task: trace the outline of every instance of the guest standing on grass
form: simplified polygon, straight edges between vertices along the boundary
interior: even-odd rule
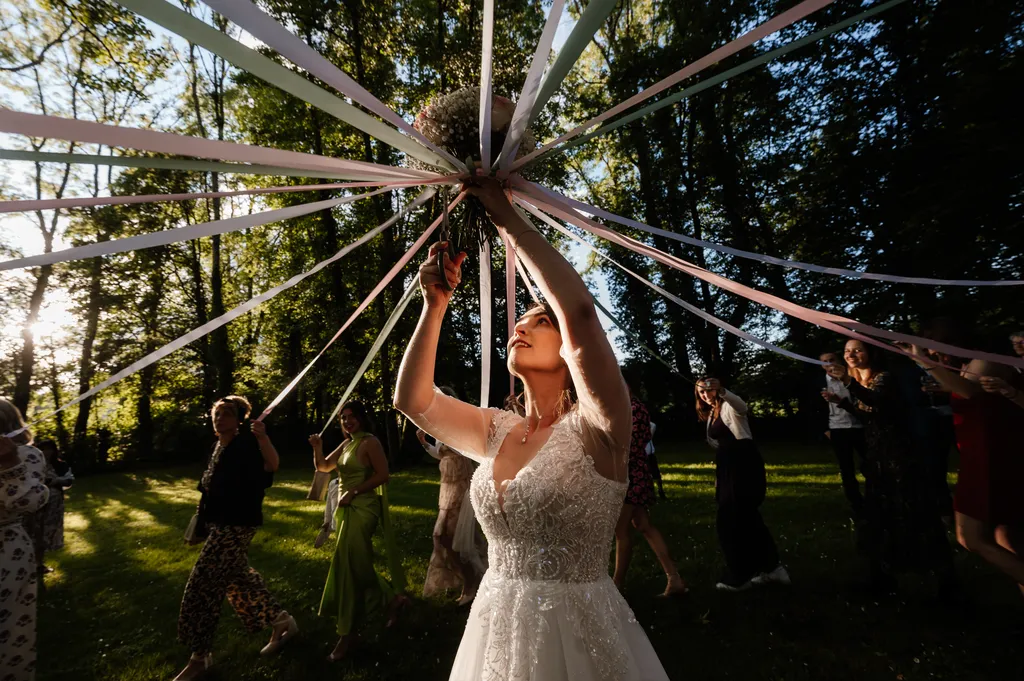
[[[715,450],[717,520],[716,525],[719,542],[726,564],[726,573],[716,586],[719,590],[735,592],[770,583],[790,585],[790,578],[786,569],[781,564],[774,540],[764,522],[759,509],[766,496],[766,472],[764,462],[751,434],[748,418],[748,409],[743,400],[723,387],[718,379],[707,377],[699,380],[695,386],[696,408],[699,420],[707,424],[707,440]]]
[[[615,530],[615,569],[613,582],[622,591],[632,555],[633,542],[632,529],[638,530],[642,534],[654,552],[666,576],[667,583],[662,598],[685,594],[687,588],[676,567],[663,536],[650,519],[649,508],[655,502],[654,479],[649,464],[647,448],[651,440],[650,418],[646,407],[632,392],[630,387],[632,415],[632,430],[628,462],[628,484],[625,498]]]
[[[866,455],[863,472],[866,480],[863,517],[857,544],[868,560],[870,574],[868,587],[872,595],[887,595],[896,592],[896,575],[907,571],[934,572],[939,580],[940,596],[953,596],[957,586],[953,569],[952,554],[941,518],[938,498],[929,478],[929,469],[920,445],[914,438],[910,410],[895,376],[882,368],[878,350],[858,340],[849,340],[843,355],[850,372],[842,375],[840,380],[850,393],[849,399],[829,392],[824,398],[858,415],[865,424]]]
[[[31,432],[25,430],[11,438],[3,436],[26,427],[20,412],[9,400],[0,398],[0,679],[7,681],[33,681],[35,677],[36,653],[36,621],[38,577],[33,542],[21,524],[25,515],[37,511],[46,503],[49,493],[44,481],[44,462],[42,454],[32,444]]]
[[[246,427],[251,406],[244,397],[231,395],[214,403],[211,416],[217,440],[207,468],[198,486],[202,494],[196,526],[195,541],[206,539],[191,573],[183,596],[178,624],[178,637],[192,652],[189,663],[174,681],[189,681],[205,674],[212,664],[212,643],[225,595],[248,632],[254,633],[269,626],[273,628],[271,640],[261,651],[263,655],[274,653],[299,630],[294,619],[284,611],[267,589],[260,574],[249,566],[247,552],[258,527],[263,524],[262,505],[266,488],[270,487],[279,464],[278,453],[267,435],[265,424],[257,421]]]
[[[851,518],[856,522],[861,519],[864,503],[857,477],[857,469],[863,467],[865,452],[865,445],[863,425],[857,415],[843,408],[834,402],[827,402],[827,419],[824,432],[837,459],[843,490],[849,504]],[[830,393],[849,399],[849,392],[839,378],[847,372],[840,352],[825,352],[818,357],[824,364],[825,380],[822,394]]]
[[[405,579],[398,550],[391,527],[387,490],[389,475],[388,463],[381,443],[372,433],[372,422],[362,402],[351,401],[342,406],[340,418],[346,438],[336,450],[325,456],[321,437],[315,434],[308,439],[313,449],[315,470],[326,473],[338,470],[339,496],[336,514],[337,541],[320,606],[320,614],[334,617],[339,638],[327,660],[334,662],[342,659],[347,655],[359,633],[372,615],[386,611],[388,628],[394,624],[401,609],[410,602],[404,594]],[[382,528],[392,582],[375,571],[373,540],[378,525]]]

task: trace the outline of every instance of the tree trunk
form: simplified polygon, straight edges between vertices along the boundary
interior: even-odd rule
[[[59,372],[54,349],[51,344],[50,351],[50,358],[51,370],[49,378],[50,389],[53,400],[55,410],[61,406],[61,400],[59,380]],[[60,451],[65,453],[68,452],[69,439],[64,420],[64,412],[58,412],[55,416],[55,428]]]
[[[37,322],[44,297],[52,271],[52,266],[44,265],[39,270],[33,289],[29,305],[29,313],[21,332],[22,338],[22,346],[19,356],[13,403],[26,416],[31,397],[32,381],[35,364],[35,341],[33,333],[33,326]],[[51,250],[48,246],[45,253]]]
[[[98,324],[102,301],[102,289],[101,285],[102,263],[101,258],[94,258],[90,264],[89,292],[86,307],[86,321],[78,372],[79,384],[79,395],[91,389],[91,381],[95,371],[93,363],[93,349],[98,330]],[[74,426],[74,445],[76,452],[84,447],[93,398],[89,397],[80,402]]]
[[[205,325],[209,320],[199,241],[194,240],[189,243],[190,252],[188,263],[191,279],[194,310],[198,326]],[[201,363],[202,383],[202,402],[204,409],[212,406],[216,389],[216,368],[212,361],[208,336],[204,335],[195,341],[195,349]]]

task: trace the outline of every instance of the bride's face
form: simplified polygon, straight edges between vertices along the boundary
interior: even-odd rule
[[[516,324],[514,334],[508,343],[508,368],[511,373],[522,378],[526,373],[539,372],[568,371],[560,352],[562,341],[560,332],[551,316],[543,308],[537,307],[526,313]]]

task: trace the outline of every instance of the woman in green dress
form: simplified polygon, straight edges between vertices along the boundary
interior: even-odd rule
[[[385,611],[388,628],[394,624],[399,613],[410,601],[404,594],[405,581],[390,522],[386,484],[389,479],[388,464],[381,443],[371,432],[371,422],[363,404],[352,400],[342,407],[340,419],[347,439],[330,455],[324,457],[321,438],[317,435],[310,437],[316,470],[323,472],[338,471],[340,494],[336,515],[337,541],[320,607],[320,614],[335,617],[340,638],[328,659],[333,662],[342,659],[348,652],[359,631],[371,616]],[[372,538],[379,524],[383,532],[391,581],[376,573]]]

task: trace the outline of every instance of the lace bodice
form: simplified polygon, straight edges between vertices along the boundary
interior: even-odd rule
[[[501,577],[564,582],[593,582],[608,576],[608,556],[615,525],[624,499],[626,484],[607,479],[595,470],[592,459],[586,454],[574,412],[556,424],[548,440],[533,459],[504,488],[502,511],[493,475],[493,459],[509,431],[521,418],[510,412],[495,412],[492,435],[488,439],[488,454],[473,476],[471,498],[478,519],[488,539],[490,571]]]

